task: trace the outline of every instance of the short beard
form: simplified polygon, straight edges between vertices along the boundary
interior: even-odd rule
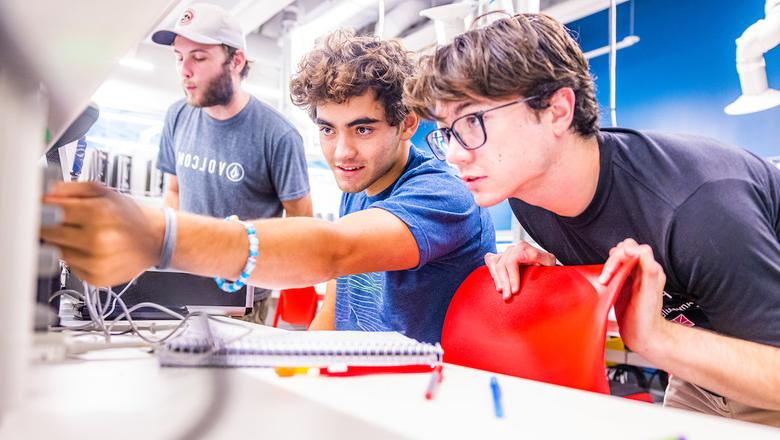
[[[222,73],[207,84],[206,89],[202,97],[199,101],[194,101],[188,100],[193,107],[209,107],[221,105],[226,105],[230,103],[234,94],[233,84],[230,71],[229,64],[225,63]]]

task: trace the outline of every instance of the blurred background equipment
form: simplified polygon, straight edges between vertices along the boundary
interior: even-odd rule
[[[760,20],[749,26],[736,41],[736,65],[742,93],[735,101],[725,107],[725,113],[731,115],[739,115],[762,111],[780,105],[780,91],[768,87],[768,82],[764,54],[780,44],[780,0],[766,0],[765,7],[765,18]]]
[[[39,163],[46,150],[60,138],[86,108],[92,96],[114,67],[119,57],[144,38],[170,9],[173,1],[141,0],[131,3],[111,0],[68,2],[50,2],[39,0],[7,0],[0,3],[0,70],[0,185],[4,189],[0,198],[0,230],[5,231],[3,250],[0,254],[0,277],[4,282],[4,289],[0,296],[0,349],[4,359],[0,366],[0,416],[23,403],[28,356],[32,331],[33,281],[35,277],[41,186]]]

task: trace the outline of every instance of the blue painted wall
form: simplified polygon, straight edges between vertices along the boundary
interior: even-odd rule
[[[633,0],[618,6],[618,41],[630,32],[632,5],[634,33],[642,40],[633,46],[617,52],[617,118],[619,126],[705,135],[745,148],[763,157],[780,155],[780,107],[748,115],[730,116],[723,113],[723,107],[740,95],[740,88],[735,66],[735,41],[749,25],[764,17],[764,0],[725,1],[687,0]],[[581,46],[585,52],[608,44],[608,12],[603,11],[569,24],[569,28],[578,33]],[[602,126],[611,126],[608,113],[609,97],[608,55],[590,59],[591,70],[596,78],[598,99],[602,109]],[[766,55],[769,86],[780,90],[780,46]]]

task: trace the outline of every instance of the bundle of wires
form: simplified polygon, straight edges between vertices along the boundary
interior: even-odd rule
[[[251,330],[243,325],[221,315],[216,315],[201,311],[192,312],[184,316],[164,306],[151,302],[142,302],[128,307],[121,297],[134,284],[139,276],[135,276],[118,294],[111,287],[99,288],[83,282],[84,291],[80,292],[72,289],[64,289],[54,293],[49,300],[50,301],[59,296],[66,295],[83,302],[90,318],[90,322],[82,326],[76,327],[55,327],[50,330],[69,330],[101,335],[105,340],[102,345],[90,344],[91,349],[100,349],[133,346],[148,346],[152,348],[159,348],[168,340],[183,333],[187,328],[189,321],[196,317],[202,317],[205,331],[211,346],[210,350],[198,354],[198,356],[208,356],[227,344],[231,343],[250,334]],[[132,312],[142,308],[152,308],[160,311],[178,320],[177,324],[164,335],[156,337],[148,335],[156,333],[155,327],[141,328],[133,319]],[[215,337],[209,324],[210,321],[240,327],[246,331],[228,341]],[[131,334],[139,338],[141,342],[123,343],[111,343],[112,336]],[[120,331],[114,331],[115,326],[124,319],[129,329]],[[108,319],[116,309],[117,304],[122,312],[113,319]]]
[[[61,290],[52,295],[49,301],[63,294],[84,302],[90,318],[90,323],[79,327],[58,327],[51,330],[76,330],[92,335],[97,334],[105,338],[105,342],[80,344],[75,347],[69,347],[67,356],[101,349],[147,346],[154,349],[162,349],[167,341],[185,332],[191,320],[199,316],[201,326],[205,331],[210,348],[202,352],[189,354],[186,359],[181,359],[180,364],[196,366],[200,364],[203,358],[211,355],[226,346],[252,333],[251,328],[221,315],[213,315],[201,311],[189,313],[184,316],[156,303],[144,302],[128,307],[121,297],[136,280],[137,276],[118,293],[115,293],[112,288],[102,289],[91,286],[85,282],[83,292],[69,289]],[[225,404],[228,400],[230,384],[225,375],[221,374],[219,369],[213,369],[209,376],[211,380],[207,400],[208,404],[201,415],[193,417],[194,423],[186,428],[176,439],[191,439],[205,437],[210,429],[215,425],[214,421],[219,419],[225,411]],[[132,312],[143,307],[149,307],[162,311],[180,321],[165,335],[155,338],[143,333],[132,317]],[[214,334],[209,322],[216,322],[242,328],[244,332],[230,338],[222,338]],[[111,342],[111,337],[128,333],[139,337],[141,342]],[[128,322],[129,330],[114,333],[114,326],[123,318]],[[122,311],[115,319],[107,320],[118,305]],[[105,290],[105,302],[101,296],[101,290]],[[154,333],[154,328],[150,327],[151,333]]]

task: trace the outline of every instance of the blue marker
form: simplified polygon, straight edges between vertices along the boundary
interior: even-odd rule
[[[86,152],[87,144],[86,139],[83,137],[78,140],[73,163],[72,169],[70,173],[71,181],[77,181],[81,173],[84,159]]]
[[[501,390],[498,383],[496,376],[492,376],[490,381],[490,385],[492,394],[495,416],[498,418],[503,418],[504,414],[503,409],[501,398]]]

